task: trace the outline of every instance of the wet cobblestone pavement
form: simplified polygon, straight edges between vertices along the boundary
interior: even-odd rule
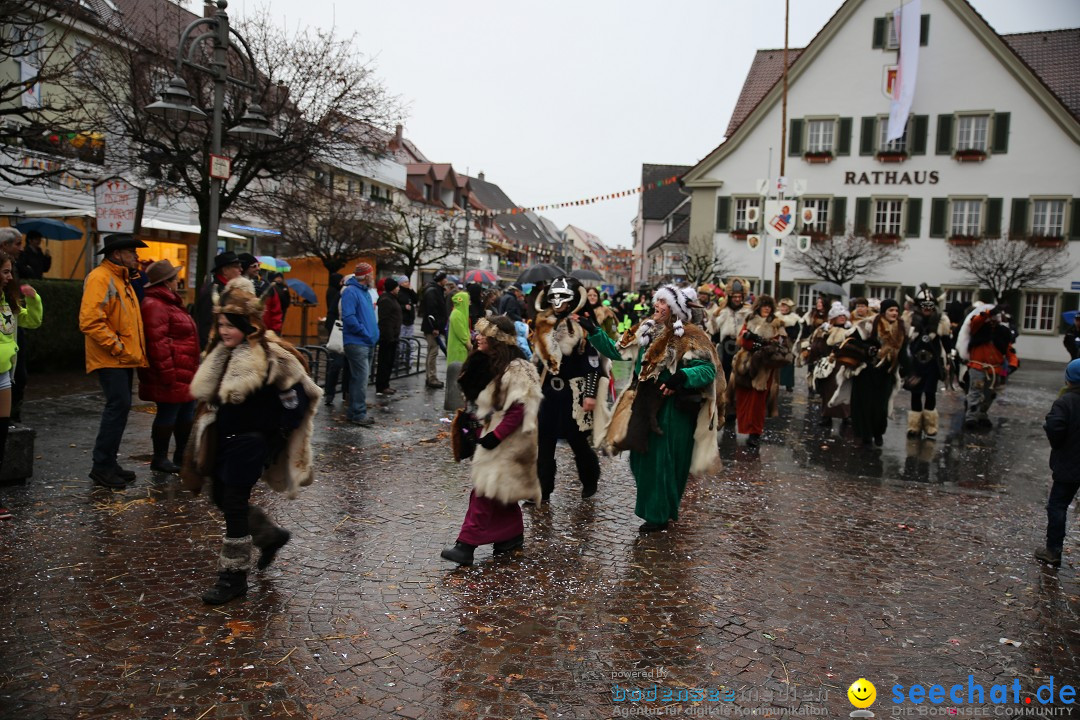
[[[959,396],[942,396],[942,434],[935,444],[905,438],[906,397],[901,396],[883,449],[858,448],[849,435],[822,429],[802,387],[782,396],[782,418],[770,420],[760,453],[744,449],[728,431],[722,438],[723,473],[691,481],[678,522],[667,532],[639,538],[633,510],[633,483],[625,458],[604,459],[600,493],[581,502],[568,451],[560,448],[560,482],[549,508],[527,510],[524,552],[492,560],[489,547],[478,550],[476,567],[455,570],[437,554],[454,540],[468,501],[467,467],[450,462],[440,393],[425,391],[419,377],[398,383],[399,395],[376,413],[377,427],[363,430],[342,424],[339,407],[318,417],[318,480],[292,503],[260,489],[258,498],[294,536],[270,570],[253,575],[248,598],[212,609],[197,599],[212,580],[223,524],[209,502],[148,471],[150,413],[137,408],[125,439],[126,465],[141,472],[137,484],[121,494],[92,489],[85,475],[101,402],[94,394],[36,400],[26,409],[38,430],[36,477],[24,486],[0,489],[15,518],[0,525],[0,718],[602,718],[651,705],[715,716],[740,708],[838,716],[852,711],[845,689],[860,676],[878,685],[877,716],[890,714],[892,684],[1021,681],[1021,702],[1050,677],[1075,685],[1080,667],[1079,532],[1071,531],[1060,571],[1042,569],[1029,556],[1044,532],[1048,450],[1040,423],[1059,387],[1060,368],[1032,364],[1016,376],[993,410],[999,427],[979,434],[960,432]],[[663,704],[612,702],[618,687],[736,691],[734,701]]]

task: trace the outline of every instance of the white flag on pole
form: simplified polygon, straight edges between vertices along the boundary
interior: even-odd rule
[[[916,85],[921,28],[921,0],[910,0],[892,13],[894,25],[897,29],[899,42],[899,62],[896,81],[893,90],[886,140],[891,142],[903,136],[912,104]]]

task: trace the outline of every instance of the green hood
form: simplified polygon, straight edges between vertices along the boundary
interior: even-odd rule
[[[467,310],[469,307],[469,300],[470,300],[468,292],[464,291],[460,291],[451,297],[454,309]]]

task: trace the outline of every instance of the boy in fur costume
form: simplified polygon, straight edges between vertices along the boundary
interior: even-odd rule
[[[778,378],[779,368],[789,363],[791,358],[785,326],[780,318],[776,317],[774,300],[769,295],[762,295],[756,301],[738,336],[739,350],[733,361],[728,388],[729,404],[734,398],[739,433],[748,435],[747,446],[753,448],[759,445],[766,414],[774,418],[777,413]]]
[[[508,552],[523,546],[523,519],[518,500],[541,501],[541,487],[537,474],[538,412],[541,402],[540,380],[534,366],[526,360],[517,345],[514,323],[504,315],[479,319],[475,325],[477,345],[463,364],[458,382],[466,399],[476,406],[476,415],[484,426],[472,459],[471,478],[473,484],[467,513],[455,545],[442,551],[441,557],[459,565],[472,565],[475,547],[492,542],[496,554]]]
[[[583,498],[591,497],[597,490],[601,467],[593,446],[601,444],[609,415],[606,399],[610,374],[607,363],[602,363],[599,354],[586,340],[586,335],[575,315],[585,307],[587,300],[586,291],[575,278],[561,277],[555,279],[537,298],[533,338],[534,354],[533,360],[539,367],[544,400],[539,411],[538,473],[542,490],[542,501],[546,502],[554,489],[556,472],[556,442],[563,437],[573,451]],[[588,320],[596,322],[590,314]]]
[[[191,395],[200,403],[193,435],[195,441],[189,443],[182,473],[185,487],[198,492],[204,483],[211,483],[211,497],[224,514],[227,530],[219,558],[217,583],[201,597],[208,604],[221,604],[246,593],[253,546],[261,550],[257,565],[260,570],[269,566],[279,550],[290,540],[290,533],[274,524],[263,511],[249,502],[252,488],[261,476],[274,489],[292,498],[313,479],[310,442],[321,390],[309,377],[306,363],[293,347],[263,326],[261,303],[249,278],[230,279],[214,306],[215,319],[206,353],[190,387]]]
[[[831,427],[834,418],[840,418],[845,424],[850,417],[850,404],[837,396],[841,381],[849,371],[848,367],[838,362],[835,355],[836,351],[848,337],[851,331],[848,311],[842,302],[837,301],[833,303],[827,315],[828,323],[818,326],[810,335],[808,348],[805,355],[805,361],[811,372],[810,379],[821,398],[821,427]]]
[[[880,447],[883,443],[883,435],[887,427],[895,393],[899,386],[899,369],[902,363],[906,368],[906,334],[898,303],[890,297],[881,302],[879,314],[869,316],[853,324],[856,328],[848,340],[865,350],[866,361],[852,373],[850,384],[851,419],[854,431],[866,446],[872,444]]]
[[[940,303],[944,298],[935,298],[928,286],[924,283],[914,299],[909,299],[915,306],[908,319],[908,352],[911,370],[904,383],[905,388],[911,392],[911,408],[908,414],[908,424],[907,435],[918,438],[922,434],[931,439],[936,437],[938,430],[938,414],[936,408],[936,397],[938,381],[948,378],[948,356],[952,348],[951,324],[947,316],[940,310]]]
[[[638,530],[645,533],[667,529],[670,521],[677,520],[680,503],[689,475],[713,471],[719,463],[716,434],[722,423],[718,415],[716,397],[718,359],[712,342],[701,328],[691,324],[691,305],[686,296],[675,285],[665,285],[653,295],[654,313],[615,342],[586,318],[581,321],[590,343],[610,359],[635,359],[634,378],[630,387],[620,397],[607,437],[608,447],[614,450],[630,449],[630,465],[637,488],[635,514],[645,520]],[[660,432],[648,431],[655,422]],[[644,433],[633,430],[644,427]]]

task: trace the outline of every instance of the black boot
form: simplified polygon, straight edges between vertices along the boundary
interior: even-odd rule
[[[153,425],[151,431],[153,450],[153,456],[150,467],[152,471],[168,473],[178,473],[180,468],[168,458],[168,449],[174,430],[174,426],[158,425]]]
[[[668,527],[668,522],[658,523],[646,522],[639,526],[639,532],[648,534],[647,533],[666,530]]]
[[[2,471],[3,462],[6,455],[6,443],[9,432],[9,418],[5,417],[0,417],[0,471]]]
[[[494,554],[502,554],[511,552],[522,547],[524,539],[522,533],[517,536],[506,541],[497,542],[493,544],[493,550]]]
[[[760,434],[749,434],[746,444],[746,447],[751,448],[758,448],[760,445]]]
[[[184,422],[179,420],[174,428],[175,449],[174,450],[172,461],[177,467],[182,467],[187,444],[194,424],[190,421]]]
[[[265,513],[256,506],[249,506],[248,520],[254,546],[260,549],[260,555],[256,565],[259,570],[265,570],[274,560],[278,551],[291,540],[291,533],[273,523]]]
[[[220,571],[216,583],[201,596],[204,603],[212,605],[219,605],[246,594],[248,588],[247,583],[247,571]]]
[[[476,547],[457,541],[454,546],[443,550],[440,555],[444,559],[456,563],[460,566],[471,566],[473,562],[473,554]]]
[[[214,586],[201,596],[206,604],[217,605],[245,595],[247,591],[247,575],[251,565],[252,539],[249,535],[242,538],[225,537],[219,557],[218,568],[218,578]]]

